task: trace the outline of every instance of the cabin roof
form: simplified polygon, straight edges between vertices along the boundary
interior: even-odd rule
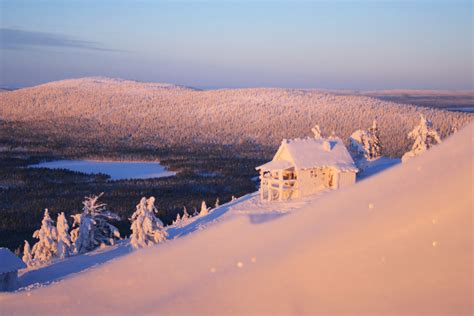
[[[266,171],[269,170],[283,170],[288,169],[294,167],[292,163],[286,160],[273,160],[258,167],[257,168],[257,169],[261,169]]]
[[[300,169],[306,169],[318,167],[332,167],[342,171],[349,171],[358,172],[354,162],[341,139],[337,138],[319,139],[307,137],[303,139],[283,140],[279,148],[272,161],[256,168],[259,169],[267,170],[282,169],[286,169],[293,167]]]
[[[6,273],[15,271],[21,269],[26,268],[26,267],[25,263],[8,249],[6,248],[0,248],[0,273]]]

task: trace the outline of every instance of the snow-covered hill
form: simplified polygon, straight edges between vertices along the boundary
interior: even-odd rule
[[[27,122],[30,129],[38,129],[49,135],[58,135],[69,141],[74,140],[75,144],[85,141],[113,144],[121,143],[157,147],[169,144],[188,146],[198,143],[210,144],[257,144],[276,148],[282,139],[307,136],[315,124],[319,124],[327,135],[333,131],[345,140],[357,129],[370,127],[374,118],[378,120],[385,149],[384,155],[401,156],[411,144],[406,135],[418,121],[420,112],[433,121],[435,127],[440,129],[442,137],[448,135],[453,127],[461,128],[471,120],[472,116],[464,113],[454,113],[393,103],[362,96],[338,95],[323,91],[288,89],[226,89],[202,91],[166,84],[147,83],[98,77],[59,81],[0,94],[0,116],[3,120]]]
[[[360,182],[354,186],[295,203],[275,202],[263,203],[251,196],[235,202],[227,212],[220,208],[200,219],[205,228],[160,245],[135,252],[40,289],[0,295],[1,315],[64,314],[158,314],[162,315],[177,314],[313,314],[410,315],[429,314],[452,315],[471,315],[473,310],[473,241],[472,228],[473,194],[472,157],[474,125],[471,125],[423,155]]]

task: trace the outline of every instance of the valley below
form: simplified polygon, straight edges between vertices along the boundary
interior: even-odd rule
[[[309,136],[314,125],[319,124],[326,135],[335,134],[345,141],[354,130],[370,126],[373,119],[379,121],[384,156],[389,157],[389,166],[411,146],[406,136],[422,114],[430,118],[443,139],[472,121],[472,114],[400,104],[360,95],[340,95],[328,92],[292,89],[225,89],[204,91],[166,84],[143,83],[109,78],[94,77],[55,82],[39,86],[0,93],[0,245],[15,250],[26,240],[32,241],[32,233],[38,226],[45,207],[54,215],[60,212],[70,215],[81,210],[83,197],[104,192],[103,201],[122,218],[116,224],[122,236],[128,236],[130,232],[128,219],[142,196],[156,196],[160,220],[169,225],[185,207],[191,212],[199,208],[203,200],[212,207],[217,199],[222,203],[257,190],[255,167],[271,159],[282,139]],[[139,179],[109,176],[107,172],[90,174],[65,169],[27,168],[32,165],[46,166],[59,160],[136,161],[158,162],[173,176]],[[147,174],[153,170],[141,170]]]

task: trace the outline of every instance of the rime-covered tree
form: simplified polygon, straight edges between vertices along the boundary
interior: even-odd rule
[[[181,221],[182,221],[181,217],[179,213],[178,212],[175,220],[174,220],[172,224],[177,226],[180,225]]]
[[[28,266],[32,266],[34,262],[33,259],[29,242],[26,239],[24,242],[24,246],[22,259],[24,263]]]
[[[49,214],[48,209],[45,209],[44,216],[41,224],[41,228],[33,233],[33,237],[39,240],[32,246],[32,252],[35,262],[44,263],[48,262],[54,257],[57,252],[57,231],[53,221]]]
[[[382,143],[380,139],[380,132],[376,120],[373,120],[373,122],[372,126],[368,129],[367,133],[369,137],[370,146],[369,151],[369,159],[373,160],[378,158],[381,157],[382,149]]]
[[[207,206],[205,201],[203,200],[201,204],[201,209],[199,215],[199,216],[203,216],[208,214],[209,212],[209,210]]]
[[[321,129],[320,129],[319,125],[315,125],[312,129],[313,135],[314,133],[314,138],[319,139],[323,138],[322,137]]]
[[[381,156],[382,144],[380,140],[380,133],[377,124],[376,120],[374,120],[372,126],[367,130],[357,130],[350,136],[349,141],[349,150],[351,154],[359,168],[364,168],[367,162],[373,160],[377,159]]]
[[[349,151],[359,169],[364,169],[366,165],[368,160],[370,160],[370,138],[366,130],[357,130],[349,137]]]
[[[187,211],[187,209],[184,205],[183,209],[183,213],[182,220],[183,220],[187,221],[190,217],[190,215]]]
[[[432,123],[428,120],[422,115],[420,115],[420,123],[408,134],[408,138],[413,140],[414,142],[410,151],[406,152],[402,157],[402,161],[406,161],[411,158],[419,155],[423,153],[435,145],[441,143],[441,140],[437,132],[433,127]]]
[[[92,250],[102,245],[113,245],[117,239],[120,239],[120,235],[118,229],[108,222],[111,220],[119,220],[120,218],[115,214],[106,209],[106,204],[98,204],[97,201],[103,194],[96,196],[86,197],[83,203],[83,212],[79,214],[73,215],[75,228],[71,233],[71,235],[75,245],[75,250],[79,253],[84,253]]]
[[[130,242],[133,248],[137,249],[159,243],[166,240],[167,236],[167,232],[164,229],[163,224],[160,219],[155,216],[157,211],[154,205],[155,200],[154,196],[147,199],[144,196],[136,207],[136,211],[133,214],[130,219],[132,223],[131,227],[132,233],[130,237]]]
[[[214,207],[217,208],[220,206],[220,201],[218,197],[217,196]]]
[[[73,252],[73,248],[71,238],[69,234],[69,226],[66,219],[65,214],[62,212],[58,214],[56,223],[57,237],[58,242],[57,243],[57,257],[64,258],[70,256]]]

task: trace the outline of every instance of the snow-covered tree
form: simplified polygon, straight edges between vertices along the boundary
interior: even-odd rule
[[[376,120],[374,120],[372,125],[367,131],[360,129],[353,132],[349,139],[349,150],[359,168],[364,168],[367,162],[373,160],[377,159],[381,156],[382,144],[380,140],[380,133],[377,124]]]
[[[214,207],[217,208],[220,206],[220,201],[218,197],[217,196]]]
[[[97,201],[103,194],[96,196],[86,197],[83,203],[83,212],[79,214],[73,215],[75,228],[71,233],[72,240],[74,241],[75,249],[78,253],[85,253],[103,245],[113,245],[116,239],[120,239],[120,235],[118,229],[107,221],[121,219],[115,214],[107,210],[106,204],[98,204]]]
[[[187,209],[184,205],[183,209],[183,213],[182,220],[183,220],[187,221],[190,217],[190,215],[187,211]]]
[[[209,212],[209,210],[207,206],[205,201],[203,200],[201,204],[201,209],[199,215],[199,216],[203,216],[208,214]]]
[[[370,137],[367,132],[368,131],[358,129],[352,134],[349,139],[349,151],[355,162],[357,166],[361,169],[363,169],[367,162],[370,158]]]
[[[196,208],[196,207],[193,208],[193,212],[192,216],[194,217],[199,215],[199,213]]]
[[[35,262],[44,263],[48,262],[54,257],[57,252],[57,231],[52,219],[49,214],[48,209],[45,209],[44,216],[42,221],[41,228],[33,233],[34,238],[38,239],[38,242],[35,243],[32,248],[32,252]]]
[[[178,212],[175,220],[174,220],[172,224],[177,226],[181,223],[181,219],[182,220],[180,215]]]
[[[24,263],[28,266],[32,266],[33,264],[33,259],[29,242],[26,239],[24,242],[24,246],[22,259]]]
[[[167,232],[164,229],[162,221],[154,215],[157,211],[154,205],[155,200],[154,196],[147,199],[144,196],[136,207],[136,211],[133,214],[130,219],[132,223],[131,227],[132,233],[130,240],[132,247],[136,249],[152,245],[166,240],[167,236]]]
[[[414,142],[410,151],[406,152],[402,157],[402,161],[404,162],[411,158],[419,155],[423,153],[435,145],[441,143],[441,140],[437,132],[433,127],[432,123],[428,120],[422,115],[420,115],[420,123],[408,134],[408,138],[413,140]]]
[[[69,233],[69,226],[66,219],[65,214],[62,212],[58,214],[56,223],[57,237],[58,242],[57,245],[57,257],[64,258],[70,256],[73,252],[72,242]]]
[[[373,122],[372,126],[368,129],[367,133],[368,133],[370,145],[369,152],[369,158],[372,160],[376,159],[380,157],[381,157],[382,149],[382,143],[380,139],[380,132],[376,120],[373,120]]]
[[[322,137],[321,129],[320,129],[319,125],[315,125],[312,129],[313,135],[314,133],[314,138],[319,139],[323,138]]]

